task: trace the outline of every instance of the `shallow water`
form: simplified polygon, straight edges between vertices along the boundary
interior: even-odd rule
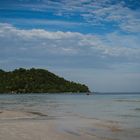
[[[96,119],[104,121],[113,122],[114,122],[120,125],[124,130],[123,132],[119,133],[118,137],[124,139],[128,134],[131,130],[132,135],[130,134],[129,133],[129,138],[127,136],[127,139],[139,139],[140,135],[138,132],[140,129],[140,94],[135,94],[131,93],[133,94],[96,94],[88,96],[85,94],[79,94],[75,95],[71,94],[37,94],[27,94],[17,95],[19,94],[11,95],[6,94],[4,95],[0,95],[0,110],[20,110],[30,112],[35,112],[37,115],[37,112],[44,114],[46,114],[49,116],[41,115],[39,119],[48,119],[48,116],[54,118],[67,118],[74,117],[79,118]],[[72,133],[76,135],[80,135],[75,132],[68,130],[65,128],[63,129],[69,133]],[[107,135],[107,131],[105,131],[101,133]],[[95,129],[91,127],[89,131],[95,130]],[[97,131],[98,134],[101,131]],[[62,124],[61,122],[61,126],[63,126]],[[137,132],[136,134],[134,133]],[[115,137],[117,136],[112,136]]]

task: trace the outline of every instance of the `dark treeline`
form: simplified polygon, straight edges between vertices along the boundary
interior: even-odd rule
[[[30,68],[32,69],[28,69],[18,68],[20,69],[16,69],[13,71],[5,72],[7,71],[0,70],[0,93],[46,93],[71,92],[89,92],[89,90],[87,86],[77,83],[65,80],[65,79],[58,76],[48,71],[49,70]]]

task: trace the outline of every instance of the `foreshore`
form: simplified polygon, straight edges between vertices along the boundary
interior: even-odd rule
[[[116,140],[113,136],[123,132],[123,131],[118,122],[104,121],[92,118],[86,118],[78,116],[72,117],[67,116],[58,118],[49,117],[49,115],[48,114],[44,114],[40,112],[23,111],[19,110],[18,111],[14,110],[0,110],[0,139],[3,140],[55,140]]]
[[[63,121],[61,119],[42,119],[38,117],[45,116],[45,114],[35,112],[31,112],[27,111],[28,112],[23,111],[7,110],[1,110],[0,113],[0,139],[3,140],[45,140],[77,140],[82,139],[80,140],[90,137],[84,136],[84,137],[77,133],[66,128],[65,127],[63,131],[63,128],[65,126],[58,123]],[[65,123],[65,118],[64,121]],[[62,126],[62,130],[61,128]]]
[[[111,95],[107,96],[105,95],[101,95],[89,96],[81,95],[49,94],[27,94],[25,95],[4,95],[0,96],[0,140],[139,140],[140,136],[140,114],[139,110],[140,96],[138,95]]]

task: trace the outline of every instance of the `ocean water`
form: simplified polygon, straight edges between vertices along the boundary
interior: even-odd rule
[[[22,110],[39,111],[43,112],[48,113],[52,116],[64,116],[77,115],[85,117],[102,119],[105,120],[109,120],[123,122],[132,127],[139,127],[140,129],[140,94],[135,94],[131,93],[133,94],[100,94],[96,94],[88,96],[84,94],[79,94],[75,95],[71,94],[70,95],[62,94],[25,94],[21,95],[17,94],[13,95],[5,94],[7,95],[0,95],[0,110],[5,109],[15,109]]]
[[[86,94],[32,94],[20,94],[11,95],[7,94],[3,95],[0,95],[0,110],[19,110],[32,111],[45,113],[52,117],[58,118],[74,116],[81,117],[83,117],[91,119],[98,119],[106,121],[112,121],[120,123],[124,129],[129,129],[135,131],[135,130],[139,131],[138,138],[140,135],[140,103],[140,94],[136,94],[132,93],[133,94],[95,94],[87,96]],[[129,138],[131,139],[135,139],[133,136]],[[46,118],[41,118],[44,119]]]

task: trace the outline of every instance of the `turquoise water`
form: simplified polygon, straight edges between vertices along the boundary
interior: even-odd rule
[[[73,95],[59,94],[33,94],[11,95],[5,94],[7,95],[0,95],[0,110],[10,109],[8,110],[14,109],[41,112],[49,114],[49,116],[58,117],[75,116],[91,118],[95,118],[103,120],[112,121],[116,121],[124,125],[122,126],[125,127],[139,129],[140,127],[140,94],[109,94],[103,94],[101,95],[97,94],[88,96],[84,94]]]

